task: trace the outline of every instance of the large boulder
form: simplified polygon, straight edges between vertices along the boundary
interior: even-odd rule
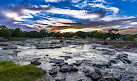
[[[50,70],[49,69],[49,74],[52,75],[56,75],[57,74],[57,70],[58,69],[54,68]]]
[[[50,59],[50,63],[60,64],[65,62],[64,61],[63,59],[58,59],[52,58],[54,59]]]
[[[36,65],[36,66],[41,64],[41,62],[39,62],[39,59],[41,58],[36,58],[32,60],[31,63],[31,64]]]
[[[70,66],[66,65],[63,65],[60,69],[61,72],[70,72]]]

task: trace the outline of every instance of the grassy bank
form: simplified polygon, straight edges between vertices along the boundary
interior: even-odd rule
[[[38,77],[39,78],[42,77],[46,72],[47,71],[40,69],[42,68],[37,68],[36,66],[32,65],[28,65],[20,66],[12,62],[6,61],[2,62],[0,62],[0,81],[36,81]]]

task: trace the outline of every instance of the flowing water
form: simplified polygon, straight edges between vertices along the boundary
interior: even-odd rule
[[[71,72],[63,73],[59,72],[55,77],[64,78],[66,78],[66,81],[76,81],[80,79],[83,79],[83,81],[91,81],[91,79],[85,76],[83,72],[82,71],[83,69],[87,69],[87,68],[91,70],[92,71],[94,71],[94,66],[93,68],[92,64],[100,64],[106,62],[114,58],[119,54],[123,54],[122,53],[128,54],[128,57],[133,63],[131,64],[125,64],[119,61],[118,63],[114,64],[109,68],[106,68],[102,70],[107,71],[114,73],[116,75],[122,72],[135,76],[135,79],[133,80],[136,80],[137,74],[137,67],[133,65],[134,62],[137,62],[137,54],[132,52],[121,51],[117,51],[114,49],[112,49],[107,46],[98,46],[95,50],[92,46],[92,44],[89,45],[70,45],[66,47],[51,49],[35,49],[35,47],[33,46],[18,46],[18,48],[17,50],[21,52],[18,52],[16,57],[13,57],[10,55],[5,56],[1,55],[1,59],[11,60],[17,63],[17,64],[24,65],[30,64],[30,60],[31,61],[35,58],[40,58],[40,60],[39,60],[42,64],[37,67],[40,67],[48,71],[52,68],[55,68],[54,63],[50,63],[50,59],[54,58],[58,59],[62,59],[65,60],[66,63],[71,64],[76,62],[77,61],[86,61],[82,65],[78,67],[79,69],[79,71],[77,72]],[[102,54],[102,49],[107,49],[111,50],[116,51],[116,54],[114,55],[106,54]],[[0,52],[3,53],[8,54],[12,52],[12,50],[2,50],[0,47]],[[66,60],[62,57],[60,56],[68,56],[73,57]],[[54,81],[54,78],[49,77],[52,78],[50,79]],[[6,53],[7,52],[9,53]]]

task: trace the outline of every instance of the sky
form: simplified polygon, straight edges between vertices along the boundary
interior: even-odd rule
[[[86,31],[84,32],[99,30],[107,30],[116,28],[122,30],[126,29],[128,33],[130,29],[135,31],[133,32],[137,32],[137,0],[0,0],[0,25],[5,25],[9,27],[10,28],[20,28],[27,31],[34,30],[39,30],[44,29],[50,31],[63,32],[67,32]]]

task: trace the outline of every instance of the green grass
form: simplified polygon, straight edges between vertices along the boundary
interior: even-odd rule
[[[121,44],[114,44],[112,45],[118,48],[122,48],[125,47]]]
[[[43,70],[42,69],[37,67],[33,65],[28,65],[20,66],[15,64],[15,63],[7,61],[3,61],[5,62],[0,62],[0,81],[35,81],[39,78],[43,76],[46,72],[47,71]]]

